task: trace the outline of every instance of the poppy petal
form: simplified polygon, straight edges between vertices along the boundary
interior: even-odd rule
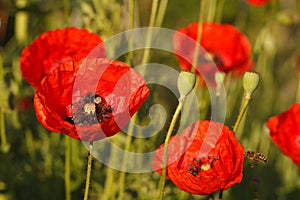
[[[291,106],[288,110],[278,115],[270,117],[266,124],[270,131],[271,140],[272,140],[285,155],[292,159],[295,164],[300,167],[300,125],[299,127],[300,122],[300,118],[298,117],[300,114],[300,103],[295,103],[295,104]]]
[[[33,87],[38,88],[41,81],[48,73],[52,71],[56,68],[61,64],[67,61],[74,60],[86,57],[94,48],[102,42],[102,40],[97,34],[91,33],[84,29],[80,29],[72,27],[68,28],[58,29],[43,33],[27,47],[23,49],[20,60],[22,75]],[[102,47],[99,53],[99,57],[106,57],[105,49]]]
[[[198,195],[210,194],[218,190],[225,190],[242,180],[242,174],[244,158],[244,148],[236,139],[234,133],[225,126],[217,122],[209,121],[198,121],[170,139],[170,144],[168,148],[167,177],[180,189],[193,194],[200,194]],[[157,149],[152,166],[158,173],[161,173],[162,163],[162,151],[164,144]],[[208,133],[211,134],[219,135],[216,144],[207,143],[205,139],[207,137]],[[200,151],[205,146],[211,146],[210,151],[204,154]],[[220,134],[216,134],[216,132],[221,132]]]
[[[149,95],[149,90],[146,86],[145,81],[141,75],[124,63],[101,58],[97,59],[88,60],[88,67],[86,68],[87,59],[81,59],[77,61],[71,61],[63,64],[43,79],[40,88],[35,92],[34,104],[38,120],[50,131],[59,132],[79,140],[92,141],[102,139],[107,136],[112,136],[118,132],[129,122],[130,118],[139,108]],[[92,102],[90,94],[92,94],[93,98],[97,97],[101,98],[98,105]],[[86,106],[91,106],[92,110],[84,110]],[[99,71],[102,71],[102,75],[98,77]]]

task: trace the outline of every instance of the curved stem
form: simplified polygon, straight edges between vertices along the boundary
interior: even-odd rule
[[[180,99],[182,100],[179,100],[179,103],[176,109],[174,114],[169,128],[165,139],[164,146],[163,158],[162,175],[159,184],[160,193],[159,194],[158,200],[162,200],[163,198],[164,189],[166,176],[167,157],[168,151],[168,144],[173,131],[177,121],[180,113],[182,109],[184,101],[184,99]]]
[[[71,138],[69,136],[65,136],[65,178],[64,176],[65,182],[65,199],[67,200],[71,200],[71,186],[70,188],[71,183],[70,178],[71,160]]]
[[[234,134],[237,130],[243,117],[246,112],[250,99],[251,98],[244,98],[244,100],[241,108],[237,119],[234,126],[233,130]]]
[[[200,4],[199,12],[198,25],[197,36],[195,48],[193,59],[191,71],[193,73],[197,72],[196,71],[198,59],[198,57],[200,45],[202,33],[202,28],[204,15],[204,11],[206,2],[206,0],[202,0]]]
[[[92,160],[93,156],[92,158],[92,152],[93,142],[90,142],[89,146],[88,157],[87,169],[86,176],[85,190],[84,195],[84,200],[87,200],[88,199],[90,184],[91,174]]]

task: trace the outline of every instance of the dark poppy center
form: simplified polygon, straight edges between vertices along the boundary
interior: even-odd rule
[[[189,164],[188,165],[188,172],[194,176],[196,177],[202,171],[200,170],[206,171],[212,168],[213,168],[213,163],[219,159],[216,157],[206,156],[208,157],[198,158],[193,158],[192,162]]]
[[[87,126],[105,121],[112,117],[112,114],[113,110],[110,105],[107,104],[104,98],[103,98],[97,94],[92,94],[88,93],[85,97],[81,98],[78,102],[74,103],[72,103],[71,108],[72,112],[72,116],[65,116],[64,120],[72,124],[75,124],[81,126]]]

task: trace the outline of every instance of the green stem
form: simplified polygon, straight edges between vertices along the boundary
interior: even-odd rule
[[[125,184],[126,166],[128,162],[128,155],[126,152],[128,152],[130,150],[132,139],[132,134],[134,130],[134,125],[135,121],[137,118],[137,114],[134,114],[129,124],[128,129],[128,133],[126,137],[125,148],[125,153],[123,158],[119,180],[118,200],[122,200],[124,195],[125,188]],[[128,44],[128,50],[129,52],[127,58],[127,63],[130,64],[133,62],[133,50],[132,52],[133,46],[133,35],[131,30],[130,32]],[[133,29],[134,27],[134,15],[135,9],[134,11],[135,5],[135,0],[130,0],[129,4],[130,16],[130,29]]]
[[[0,106],[0,130],[1,146],[1,151],[5,153],[9,151],[10,146],[7,142],[6,132],[5,125],[5,118],[4,111],[3,111]],[[0,53],[0,82],[4,81],[3,80],[4,75],[3,68],[3,58],[1,52]]]
[[[92,159],[93,158],[92,153],[93,142],[90,142],[89,147],[88,155],[88,159],[86,177],[85,189],[84,196],[84,200],[87,200],[89,195],[90,182],[91,176]]]
[[[1,129],[0,127],[1,137],[1,151],[5,153],[8,152],[9,148],[9,143],[8,145],[6,136],[5,123],[5,118],[3,110],[0,107],[0,121]]]
[[[198,24],[197,36],[195,48],[193,59],[191,71],[193,73],[197,72],[196,71],[198,59],[198,57],[200,45],[202,33],[202,28],[204,15],[204,11],[206,2],[206,0],[202,0],[200,3],[199,13]]]
[[[155,22],[155,19],[157,11],[158,4],[158,0],[153,0],[152,5],[151,14],[150,18],[149,27],[153,27]],[[150,49],[149,48],[145,48],[144,51],[142,62],[142,64],[146,64],[148,62],[150,53]],[[149,29],[147,34],[146,41],[146,47],[148,47],[150,45],[152,38],[153,33],[152,29]]]
[[[157,17],[155,23],[155,25],[156,27],[160,27],[162,24],[165,14],[166,8],[167,8],[168,0],[161,0],[159,6]]]
[[[65,178],[65,199],[67,200],[71,200],[71,183],[70,179],[71,159],[71,138],[69,136],[65,136]]]
[[[137,116],[137,114],[135,114],[132,118],[130,124],[129,122],[128,132],[126,138],[125,147],[125,151],[122,163],[122,166],[119,178],[119,193],[118,200],[122,200],[124,195],[125,185],[124,187],[126,171],[126,166],[128,162],[128,156],[127,152],[129,151],[131,146],[132,136],[131,136],[134,130],[134,121],[136,120]]]
[[[209,10],[207,18],[208,23],[209,22],[213,22],[215,17],[216,12],[216,8],[217,0],[210,0],[209,5],[210,3],[209,8]]]
[[[106,175],[104,191],[102,196],[99,197],[102,197],[98,200],[102,199],[100,200],[105,200],[114,199],[111,197],[114,190],[112,192],[111,188],[113,187],[114,183],[114,170],[112,168],[108,167],[107,167],[106,171]]]
[[[70,0],[63,0],[63,4],[65,17],[66,23],[68,26],[70,23],[70,15],[71,11]]]
[[[180,99],[177,107],[174,114],[169,128],[165,139],[164,146],[163,158],[162,175],[159,184],[159,188],[160,192],[158,198],[158,200],[162,200],[163,198],[164,189],[166,176],[167,157],[168,151],[168,147],[169,141],[175,126],[178,119],[180,113],[183,107],[184,99]]]
[[[300,74],[299,72],[298,77],[297,89],[296,94],[296,102],[300,102]]]
[[[129,5],[130,19],[130,23],[129,27],[130,29],[128,43],[128,54],[126,58],[126,63],[130,65],[132,64],[133,58],[133,33],[132,29],[134,29],[134,19],[135,15],[134,14],[135,10],[134,12],[135,4],[135,0],[130,0]]]
[[[300,14],[300,1],[295,1],[295,9],[298,14]]]
[[[222,19],[223,10],[225,2],[225,0],[219,0],[218,7],[217,5],[217,10],[215,18],[215,22],[220,23],[221,23]]]
[[[233,131],[235,134],[237,130],[243,117],[246,112],[250,99],[251,98],[244,98],[244,100],[242,104],[242,106],[240,110],[239,114],[234,126]]]

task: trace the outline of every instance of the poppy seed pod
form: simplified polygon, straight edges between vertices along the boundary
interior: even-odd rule
[[[245,97],[246,99],[250,99],[252,94],[255,90],[257,87],[259,83],[259,74],[256,72],[245,72],[244,76],[243,77],[243,86],[245,93]]]
[[[195,84],[196,80],[196,76],[195,74],[188,71],[181,71],[179,75],[177,80],[177,84],[181,99],[182,98],[183,98],[191,92]]]

